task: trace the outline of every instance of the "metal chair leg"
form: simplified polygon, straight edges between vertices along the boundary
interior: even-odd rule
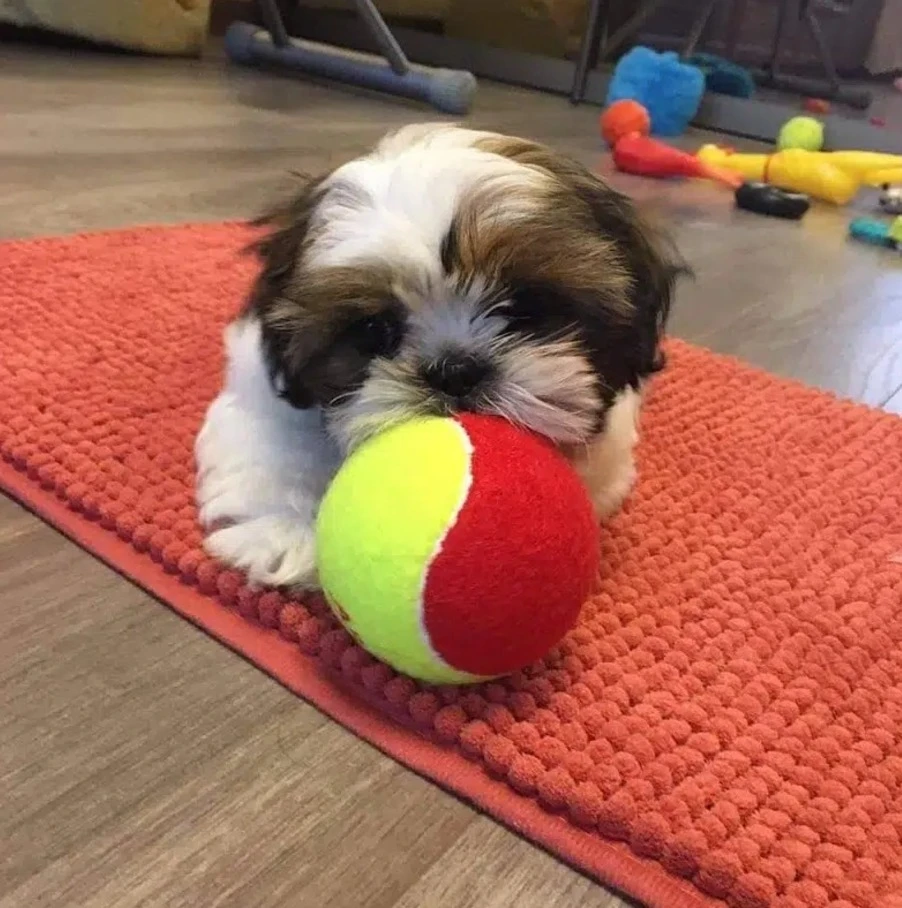
[[[832,51],[824,35],[819,19],[812,11],[810,4],[806,4],[803,15],[806,24],[817,46],[819,56],[832,92],[837,93],[840,87],[840,80],[834,62]]]
[[[259,0],[260,10],[264,26],[271,36],[274,44],[279,47],[287,47],[290,41],[290,37],[285,26],[279,9],[276,0]]]
[[[701,39],[714,11],[720,4],[724,0],[709,0],[696,18],[687,37],[682,54],[683,58],[688,57],[695,53],[698,44]]]
[[[356,0],[356,6],[364,22],[378,46],[381,53],[385,58],[394,72],[399,75],[404,75],[411,69],[409,61],[375,6],[371,0]]]
[[[780,0],[778,7],[778,18],[770,58],[764,68],[773,80],[778,74],[779,62],[782,57],[785,45],[790,35],[790,20],[798,18],[800,14],[797,0]],[[790,8],[794,10],[795,16],[790,16]]]
[[[747,4],[747,0],[731,0],[726,29],[724,55],[727,59],[734,59],[741,29],[745,19]]]
[[[604,24],[607,14],[607,7],[602,16],[602,6],[608,7],[605,0],[590,0],[588,11],[586,27],[581,44],[570,93],[570,102],[576,105],[583,100],[589,71],[597,63]]]
[[[663,0],[642,0],[638,8],[631,18],[614,31],[608,38],[602,51],[606,55],[611,54],[617,51],[623,43],[634,37],[644,24],[659,8]]]

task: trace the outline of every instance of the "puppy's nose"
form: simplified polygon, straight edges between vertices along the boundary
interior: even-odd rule
[[[431,387],[451,397],[462,398],[477,387],[489,375],[490,367],[486,362],[473,356],[465,355],[461,356],[446,356],[424,366],[423,376]]]

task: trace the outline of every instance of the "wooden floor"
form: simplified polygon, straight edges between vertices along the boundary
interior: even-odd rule
[[[622,905],[619,899],[358,741],[10,502],[0,497],[0,880],[0,908],[166,906],[394,908],[590,908]],[[14,237],[155,222],[234,218],[252,214],[279,186],[287,169],[318,170],[362,151],[387,128],[425,117],[417,107],[227,68],[214,58],[204,63],[145,60],[6,48],[0,75],[0,235]],[[699,277],[678,302],[674,333],[765,367],[902,413],[902,257],[846,242],[847,211],[819,209],[800,224],[785,224],[733,211],[727,193],[703,184],[676,186],[618,180],[670,223]],[[593,109],[572,109],[561,99],[485,85],[473,124],[542,138],[595,165],[600,151]]]

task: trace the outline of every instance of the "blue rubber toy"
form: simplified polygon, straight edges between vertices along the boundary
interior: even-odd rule
[[[705,88],[705,76],[697,67],[681,62],[675,52],[660,53],[643,46],[636,46],[618,61],[609,83],[606,105],[625,99],[635,100],[646,108],[650,117],[652,134],[662,136],[676,136],[683,133],[698,110]]]
[[[866,217],[860,217],[852,219],[848,226],[850,236],[859,241],[895,250],[902,250],[902,241],[895,235],[897,232],[902,233],[902,218],[898,218],[890,224]]]

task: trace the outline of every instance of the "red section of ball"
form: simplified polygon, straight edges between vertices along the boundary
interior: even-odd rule
[[[429,570],[424,597],[424,621],[433,648],[452,667],[479,675],[505,674],[543,657],[574,624],[596,578],[599,555],[598,522],[584,487],[571,466],[550,443],[498,419],[464,414],[459,419],[473,446],[471,466],[472,483],[466,501]]]

